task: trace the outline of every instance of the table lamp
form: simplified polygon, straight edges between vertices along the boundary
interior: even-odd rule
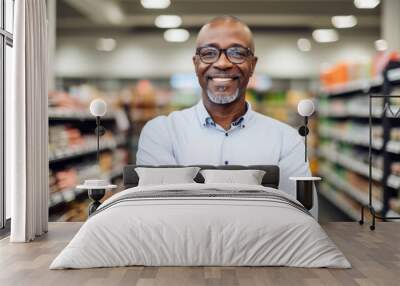
[[[91,179],[89,180],[85,180],[84,184],[76,187],[79,189],[84,189],[88,190],[88,197],[93,201],[89,206],[89,216],[95,212],[100,205],[100,200],[104,197],[106,189],[112,189],[118,186],[109,184],[106,180],[100,179]],[[105,133],[105,128],[101,124],[101,117],[105,115],[107,110],[107,106],[104,100],[100,99],[94,99],[90,104],[89,110],[92,115],[96,117],[96,124],[95,133],[97,137],[97,161],[99,165],[100,141],[100,136],[103,136]]]
[[[288,179],[296,181],[296,199],[303,204],[303,206],[309,210],[313,207],[313,189],[314,181],[318,181],[322,178],[318,177],[308,176],[310,177],[291,177]],[[308,118],[315,112],[315,107],[313,101],[309,99],[305,99],[298,102],[297,110],[300,115],[304,117],[304,125],[301,126],[298,131],[301,136],[305,137],[305,162],[307,162],[307,136],[309,133],[308,122]]]
[[[100,136],[103,136],[105,133],[105,129],[101,124],[101,117],[105,115],[107,110],[107,106],[104,100],[100,99],[94,99],[90,104],[90,113],[94,116],[96,117],[96,124],[95,133],[97,136],[97,160],[99,164],[99,146]]]
[[[315,107],[313,101],[309,99],[304,99],[299,102],[297,108],[299,114],[304,117],[304,125],[300,127],[298,131],[301,136],[305,137],[305,162],[307,162],[307,135],[309,134],[308,123],[308,117],[310,117],[314,112],[315,111]]]

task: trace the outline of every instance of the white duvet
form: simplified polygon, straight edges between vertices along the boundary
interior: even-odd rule
[[[181,190],[205,192],[209,189],[220,191],[258,190],[276,194],[298,203],[282,191],[261,186],[230,184],[178,184],[180,185],[145,186],[128,189],[113,196],[101,205],[100,209],[104,209],[88,219],[72,240],[50,265],[50,269],[108,267],[135,265],[158,266],[277,266],[351,268],[350,264],[313,217],[291,205],[272,200],[265,200],[261,198],[232,197],[220,198],[206,197],[158,198],[118,201],[122,197],[135,192]]]

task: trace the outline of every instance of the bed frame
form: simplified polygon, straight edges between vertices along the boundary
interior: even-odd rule
[[[262,180],[262,186],[270,187],[278,189],[279,183],[279,167],[275,165],[251,165],[247,166],[237,165],[223,165],[219,166],[207,165],[189,165],[199,167],[203,170],[206,169],[234,170],[246,170],[251,169],[262,170],[267,171]],[[142,167],[155,168],[160,167],[167,168],[186,167],[181,165],[161,165],[157,166],[143,165],[126,165],[123,170],[123,181],[124,189],[138,186],[139,179],[138,175],[135,170],[136,167]],[[204,183],[204,179],[200,173],[193,179],[198,183]]]
[[[224,165],[220,166],[206,165],[189,165],[192,166],[201,167],[201,170],[208,169],[233,170],[246,170],[251,169],[262,170],[267,171],[262,180],[262,186],[278,189],[279,183],[279,167],[274,165],[251,165],[247,166],[237,165]],[[128,165],[123,168],[123,188],[126,189],[138,186],[139,177],[135,170],[136,167],[161,168],[171,168],[186,167],[181,165],[161,165],[157,166],[151,165]],[[88,195],[92,202],[89,206],[88,210],[89,216],[94,213],[101,203],[100,201],[103,197],[105,193],[106,189],[94,189],[88,191]],[[196,183],[204,183],[204,178],[199,172],[194,179]]]

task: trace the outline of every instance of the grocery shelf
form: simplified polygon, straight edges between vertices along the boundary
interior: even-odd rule
[[[109,180],[111,181],[116,178],[119,177],[121,177],[123,173],[122,168],[117,168],[119,169],[112,170],[108,175]]]
[[[356,221],[360,220],[361,217],[360,210],[354,209],[354,207],[344,199],[340,198],[332,188],[326,184],[320,184],[320,186],[318,190],[321,195],[322,195],[333,204],[350,217]],[[395,217],[400,215],[396,212],[390,209],[387,213],[386,217]],[[387,221],[399,222],[399,220],[389,220]]]
[[[61,203],[67,203],[72,201],[78,196],[83,193],[87,192],[87,190],[81,189],[72,188],[68,188],[61,191],[55,192],[50,194],[49,201],[49,208],[55,207],[55,206],[60,204]],[[100,179],[105,179],[103,180],[111,181],[117,177],[122,176],[122,171],[121,169],[117,169],[111,171],[107,174],[100,176]]]
[[[94,138],[94,140],[87,140],[86,145],[68,146],[68,149],[62,148],[64,149],[58,149],[52,152],[49,152],[49,163],[59,162],[59,161],[68,159],[96,152],[97,150],[97,142]],[[125,140],[124,138],[120,138],[116,139],[106,139],[100,140],[100,146],[99,150],[114,149],[120,145],[124,144]]]
[[[57,108],[48,108],[49,112],[48,117],[50,121],[55,120],[78,120],[82,121],[95,120],[97,119],[89,112],[85,110],[81,110]],[[133,119],[138,122],[144,122],[148,121],[161,114],[151,114],[147,116],[136,113],[133,114]],[[114,112],[110,112],[101,117],[101,120],[114,120],[116,115]]]
[[[364,118],[369,119],[369,110],[368,106],[364,107],[357,106],[359,107],[351,109],[345,109],[340,111],[328,109],[323,107],[318,110],[318,114],[320,117],[337,118],[346,118],[350,117],[359,118]],[[383,108],[381,107],[373,107],[371,115],[372,115],[372,118],[382,118]],[[396,114],[400,107],[396,105],[391,105],[390,108],[393,113],[389,112],[386,113],[387,118],[392,118],[397,119]]]
[[[388,217],[393,217],[400,216],[400,214],[392,210],[389,210],[386,215]],[[388,221],[400,222],[399,220],[390,220]]]
[[[400,82],[400,68],[395,68],[397,69],[393,69],[389,70],[387,75],[390,82],[397,83],[399,80]]]
[[[369,142],[368,138],[358,138],[353,134],[341,134],[332,130],[326,130],[323,128],[319,128],[319,135],[322,137],[329,138],[338,141],[351,144],[360,146],[369,147]],[[389,140],[386,146],[386,150],[392,153],[396,154],[400,154],[400,142],[393,140]],[[372,138],[372,148],[378,150],[382,149],[383,141],[381,138]]]
[[[350,170],[367,177],[369,176],[369,168],[368,164],[360,161],[355,158],[348,155],[339,153],[333,150],[326,150],[322,148],[318,151],[318,155],[334,163],[336,163]],[[388,176],[387,186],[397,189],[400,187],[400,176],[392,174]],[[381,181],[383,175],[383,171],[375,167],[372,167],[372,179],[379,182]]]
[[[379,76],[373,79],[364,79],[356,80],[346,83],[342,84],[338,84],[328,88],[321,88],[320,93],[325,97],[331,97],[340,95],[345,94],[361,92],[368,91],[368,90],[381,87],[383,83],[383,76]],[[400,68],[396,68],[388,71],[388,80],[392,83],[397,84],[400,80]]]
[[[321,94],[322,94],[327,97],[350,93],[367,91],[371,88],[375,88],[381,86],[383,83],[383,79],[382,77],[378,77],[374,79],[366,79],[354,80],[354,81],[342,84],[338,84],[328,88],[323,88],[320,90]]]
[[[369,205],[369,200],[368,193],[361,190],[355,187],[349,183],[345,181],[339,176],[335,174],[333,170],[329,170],[329,168],[321,167],[319,172],[321,177],[332,185],[341,190],[351,197],[356,200],[360,203],[364,205]],[[372,203],[376,211],[380,211],[382,208],[382,202],[377,200],[373,198]]]
[[[89,111],[85,110],[81,110],[66,108],[59,108],[49,107],[48,110],[48,114],[49,120],[65,120],[69,119],[78,120],[95,120],[96,118]],[[112,113],[106,113],[105,115],[101,117],[102,120],[107,119],[114,119],[114,114]]]
[[[370,147],[375,150],[373,154],[380,163],[378,169],[375,164],[371,169],[371,179],[378,182],[382,193],[376,193],[380,198],[372,200],[373,208],[387,217],[396,217],[400,215],[388,208],[388,196],[383,196],[383,193],[390,192],[391,194],[400,189],[400,177],[391,172],[392,163],[399,163],[398,159],[400,154],[400,141],[390,139],[383,150],[383,139],[380,134],[392,134],[393,128],[398,128],[393,120],[398,118],[400,114],[400,107],[395,100],[388,106],[383,106],[384,102],[383,97],[395,97],[395,90],[400,84],[400,62],[392,60],[378,77],[371,79],[362,79],[321,89],[318,113],[320,120],[319,136],[327,146],[322,145],[318,152],[318,156],[364,177],[369,178],[370,169],[367,155],[359,154],[360,146],[369,148],[369,130],[368,120],[371,116],[374,123],[373,128],[379,128],[378,132],[374,132]],[[360,219],[360,210],[355,210],[357,203],[365,206],[369,204],[369,190],[360,189],[344,178],[336,174],[329,166],[322,164],[320,172],[327,182],[321,192],[339,208],[355,219]],[[348,143],[343,149],[337,149],[335,143]],[[369,103],[372,98],[379,98],[371,104],[371,113]],[[383,186],[382,179],[387,176],[387,182]],[[335,194],[333,188],[340,191]],[[381,120],[385,117],[391,120]],[[387,175],[383,170],[388,170]],[[351,150],[357,150],[354,154]]]
[[[338,195],[336,191],[335,191],[329,186],[325,183],[321,183],[318,190],[321,195],[322,195],[333,204],[355,221],[358,221],[360,218],[360,213],[356,210],[355,210],[351,204],[344,199],[339,196]]]

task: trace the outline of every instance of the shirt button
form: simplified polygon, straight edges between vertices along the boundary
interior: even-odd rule
[[[225,165],[228,165],[229,162],[227,161],[225,161]]]
[[[228,137],[228,133],[225,133],[225,136]]]

